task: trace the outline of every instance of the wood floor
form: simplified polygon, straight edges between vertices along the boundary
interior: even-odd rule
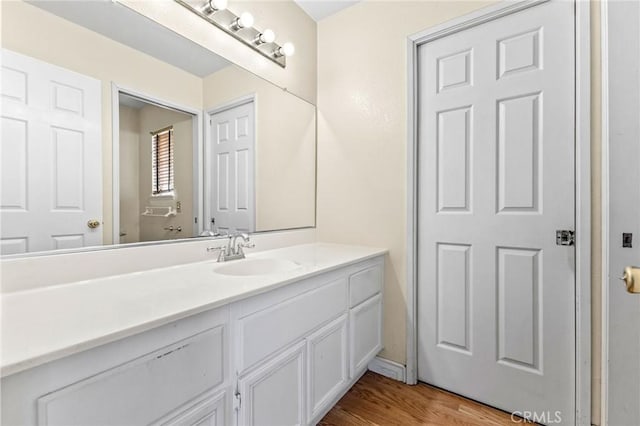
[[[515,425],[509,414],[424,384],[410,386],[368,371],[356,384],[320,422],[320,426],[353,426],[376,425],[383,426],[400,425],[404,426],[417,425]]]

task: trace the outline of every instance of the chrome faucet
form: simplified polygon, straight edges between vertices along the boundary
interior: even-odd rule
[[[252,248],[256,246],[252,243],[250,243],[250,236],[246,233],[236,232],[228,235],[227,246],[211,247],[206,248],[208,252],[214,251],[218,251],[219,253],[217,261],[222,262],[238,259],[244,259],[245,257],[244,248]],[[238,237],[242,239],[242,242],[237,242]]]
[[[236,244],[238,238],[242,238],[243,242],[242,244],[245,244],[249,242],[250,238],[248,234],[246,233],[241,233],[237,232],[229,236],[231,240],[230,246],[232,250],[236,247],[236,252],[242,249],[241,243],[237,245]]]

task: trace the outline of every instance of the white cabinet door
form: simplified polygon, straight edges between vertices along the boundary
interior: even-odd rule
[[[316,332],[307,339],[308,367],[309,378],[308,383],[308,397],[309,401],[308,410],[309,415],[308,423],[313,424],[324,411],[333,400],[337,397],[347,384],[349,380],[348,367],[348,351],[347,316],[346,314]]]
[[[2,111],[0,150],[1,163],[0,218],[2,225],[0,253],[9,254],[102,245],[102,228],[88,228],[88,221],[95,219],[102,223],[102,194],[101,83],[97,80],[2,48],[2,83],[1,87]]]
[[[254,371],[239,380],[239,390],[242,397],[239,418],[239,425],[272,426],[292,426],[305,424],[305,388],[306,384],[305,365],[305,352],[306,342],[302,341],[292,346],[270,361],[260,366]]]
[[[350,311],[350,370],[351,378],[355,377],[367,368],[368,364],[382,348],[382,295],[379,294],[357,306]]]

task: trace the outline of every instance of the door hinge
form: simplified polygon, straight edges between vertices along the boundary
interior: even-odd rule
[[[566,246],[573,246],[575,242],[575,232],[570,230],[557,230],[556,233],[556,243],[557,245]]]
[[[240,411],[241,405],[241,395],[237,390],[234,394],[233,405],[233,409],[236,411]]]
[[[239,390],[239,375],[237,371],[236,373],[236,377],[235,388],[233,398],[233,410],[237,412],[238,413],[240,412],[241,404],[241,394]],[[212,223],[214,223],[214,219],[212,217]]]

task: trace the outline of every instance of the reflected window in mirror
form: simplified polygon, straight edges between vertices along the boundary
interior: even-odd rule
[[[152,195],[157,196],[174,196],[174,138],[173,125],[171,127],[159,130],[151,133],[152,151]]]

